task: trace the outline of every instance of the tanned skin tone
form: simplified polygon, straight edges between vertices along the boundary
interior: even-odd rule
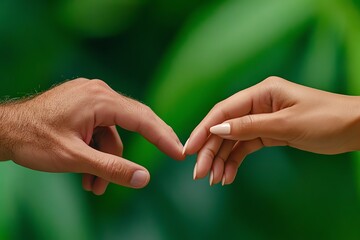
[[[122,158],[123,144],[115,126],[119,126],[130,131],[138,132],[162,151],[174,159],[184,159],[182,153],[183,147],[174,131],[147,106],[139,102],[121,95],[113,90],[104,82],[100,80],[77,79],[65,83],[39,95],[25,100],[11,102],[0,105],[0,160],[12,160],[19,165],[36,170],[50,172],[63,172],[84,173],[83,180],[83,188],[98,195],[104,194],[109,182],[128,187],[141,188],[147,185],[150,179],[150,174],[145,168],[126,159]]]

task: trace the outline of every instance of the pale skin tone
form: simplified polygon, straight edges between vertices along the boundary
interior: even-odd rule
[[[279,146],[288,146],[311,152],[323,154],[336,154],[353,151],[360,149],[360,97],[341,95],[318,90],[296,84],[277,77],[271,77],[256,85],[241,91],[216,105],[201,122],[192,133],[185,147],[184,154],[191,154],[198,153],[197,160],[194,170],[194,179],[203,178],[209,174],[210,186],[221,182],[223,185],[230,184],[234,181],[239,167],[247,155],[259,150],[264,147]]]
[[[0,160],[12,160],[19,165],[36,170],[50,172],[64,172],[83,173],[83,188],[98,195],[104,194],[109,182],[128,187],[141,188],[147,185],[150,179],[150,174],[145,168],[129,160],[122,158],[123,144],[115,126],[139,133],[170,157],[180,160],[185,158],[182,154],[183,147],[174,131],[164,122],[147,106],[132,99],[122,96],[110,88],[107,84],[100,80],[77,79],[63,84],[35,97],[29,99],[0,105]]]

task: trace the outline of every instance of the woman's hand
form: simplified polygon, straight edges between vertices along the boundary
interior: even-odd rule
[[[198,153],[197,163],[194,170],[194,179],[203,178],[210,172],[210,185],[218,183],[229,184],[234,181],[239,166],[247,155],[264,147],[275,146],[289,146],[307,151],[324,154],[334,154],[352,151],[360,149],[360,99],[357,97],[335,94],[306,87],[275,77],[271,77],[256,85],[244,90],[217,104],[201,122],[192,133],[183,151],[187,154]]]

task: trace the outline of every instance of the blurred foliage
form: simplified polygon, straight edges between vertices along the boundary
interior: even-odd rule
[[[360,1],[350,0],[290,0],[252,0],[176,0],[172,1],[110,0],[44,1],[1,0],[0,5],[0,48],[1,96],[14,98],[45,90],[54,84],[77,77],[101,78],[115,89],[150,105],[179,135],[183,141],[214,104],[236,92],[258,82],[271,75],[277,75],[305,85],[339,93],[360,95]],[[248,157],[240,169],[235,184],[223,188],[219,186],[209,188],[207,179],[195,182],[191,179],[195,155],[182,162],[170,160],[139,136],[118,129],[125,143],[125,157],[146,166],[152,172],[152,181],[145,190],[132,190],[112,185],[105,196],[98,197],[82,192],[79,177],[71,174],[49,174],[30,171],[8,162],[0,165],[0,239],[218,239],[360,239],[360,234],[360,177],[359,153],[323,156],[286,148],[274,148],[264,149]]]

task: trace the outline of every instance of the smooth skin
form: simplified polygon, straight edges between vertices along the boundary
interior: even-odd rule
[[[185,147],[184,154],[191,154],[198,153],[197,162],[194,169],[194,179],[205,178],[210,172],[210,185],[222,182],[222,185],[231,184],[235,179],[239,166],[247,155],[259,150],[264,147],[279,146],[288,146],[311,152],[323,154],[336,154],[353,151],[360,149],[360,97],[341,95],[318,90],[296,84],[277,77],[270,77],[260,83],[242,91],[217,104],[213,108],[192,133]]]
[[[122,158],[123,144],[115,126],[139,133],[170,157],[180,160],[185,158],[182,154],[183,147],[174,131],[147,106],[139,102],[121,95],[113,90],[104,82],[100,80],[77,79],[60,85],[44,93],[32,98],[8,103],[0,105],[0,160],[6,160],[11,159],[19,165],[36,170],[50,172],[63,172],[84,173],[83,180],[83,188],[97,195],[103,194],[110,182],[120,185],[133,188],[141,188],[147,185],[150,179],[150,174],[144,167]]]

